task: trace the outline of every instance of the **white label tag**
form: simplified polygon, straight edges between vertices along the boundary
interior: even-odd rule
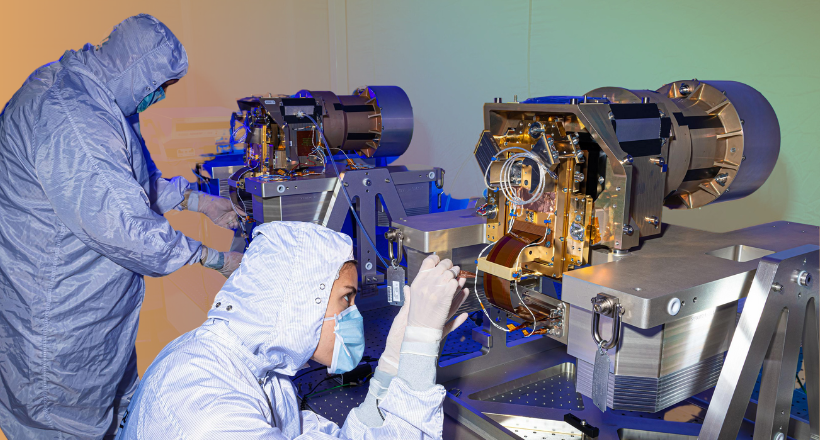
[[[404,301],[403,294],[403,287],[405,283],[405,272],[403,267],[395,267],[389,266],[386,271],[388,300],[389,304],[399,306],[403,305]]]

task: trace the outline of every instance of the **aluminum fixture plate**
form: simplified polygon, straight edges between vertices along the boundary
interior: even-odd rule
[[[402,230],[404,246],[426,253],[440,252],[477,244],[486,243],[486,219],[476,214],[474,208],[420,215],[393,221],[392,226]]]
[[[234,165],[216,166],[212,167],[211,172],[211,177],[214,179],[228,179],[235,173],[244,167],[244,163],[239,165]]]
[[[328,166],[323,175],[299,177],[292,180],[278,180],[262,177],[245,177],[245,191],[257,196],[267,198],[288,195],[306,194],[325,191],[333,191],[336,184],[337,178],[332,168]],[[442,169],[437,167],[430,167],[411,165],[406,166],[390,166],[386,167],[391,176],[393,185],[399,185],[413,183],[441,181]],[[336,164],[341,174],[345,172],[342,168],[344,165]],[[231,186],[236,186],[236,181],[230,181]]]
[[[583,309],[591,310],[590,299],[601,292],[618,297],[625,308],[623,322],[636,327],[647,329],[673,321],[738,300],[749,288],[757,270],[759,258],[742,262],[711,255],[710,252],[740,245],[775,252],[779,252],[807,244],[818,244],[820,240],[820,228],[791,222],[776,222],[725,233],[715,233],[664,224],[662,235],[644,241],[641,246],[619,260],[564,273],[562,300]],[[680,311],[674,317],[666,310],[674,297],[681,301]]]

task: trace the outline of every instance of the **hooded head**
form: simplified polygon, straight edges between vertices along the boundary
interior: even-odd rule
[[[279,374],[292,375],[311,358],[318,345],[332,287],[344,263],[353,258],[352,241],[348,236],[311,223],[293,222],[272,222],[254,228],[254,240],[246,253],[240,266],[227,281],[216,297],[207,317],[226,321],[229,327],[256,358],[262,358],[270,370]]]
[[[137,113],[137,107],[144,98],[155,91],[166,81],[182,78],[187,72],[188,62],[186,50],[166,25],[150,15],[140,14],[126,19],[118,25],[101,45],[93,47],[87,46],[85,50],[79,53],[86,65],[92,72],[112,93],[118,106],[126,117]]]

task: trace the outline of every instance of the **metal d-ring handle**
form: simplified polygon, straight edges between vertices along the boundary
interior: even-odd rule
[[[385,237],[388,241],[388,253],[391,264],[393,267],[397,267],[401,262],[403,258],[403,235],[400,229],[392,228],[385,233]],[[393,247],[392,243],[397,242],[397,257],[394,257]]]
[[[620,336],[622,316],[624,312],[623,307],[618,303],[618,299],[609,295],[603,294],[599,294],[590,300],[593,305],[592,328],[592,336],[597,346],[604,350],[608,350],[616,346],[619,342]],[[612,318],[612,338],[609,340],[604,340],[600,334],[599,328],[601,315],[607,316]]]

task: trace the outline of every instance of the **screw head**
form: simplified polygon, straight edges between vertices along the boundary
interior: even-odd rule
[[[681,299],[677,298],[672,298],[668,303],[667,307],[667,311],[669,315],[674,316],[678,314],[682,305]]]
[[[598,179],[598,183],[600,184],[604,184],[605,180],[603,176],[599,176]]]
[[[783,285],[775,282],[775,283],[772,284],[771,289],[772,291],[777,292],[781,292],[783,288]]]
[[[434,179],[436,175],[435,176],[435,172],[432,171],[428,173],[428,178],[432,180],[433,179]]]
[[[367,270],[371,270],[373,267],[373,266],[372,262],[367,262],[365,265],[365,269]]]
[[[797,282],[800,286],[804,286],[805,287],[810,285],[812,280],[812,277],[810,273],[806,271],[802,271],[798,274],[797,278]]]

